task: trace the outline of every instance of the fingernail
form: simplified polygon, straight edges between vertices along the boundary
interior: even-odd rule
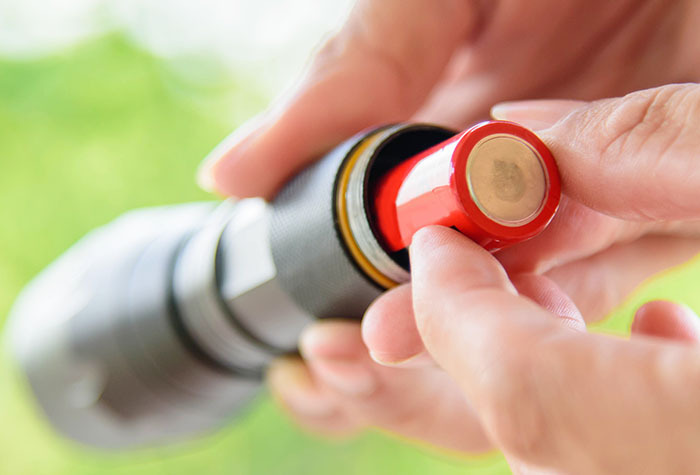
[[[575,110],[586,104],[585,102],[569,100],[531,100],[529,101],[523,101],[505,102],[497,104],[491,108],[491,115],[494,119],[515,122],[536,131],[550,128],[560,120]]]
[[[235,161],[237,157],[242,155],[252,139],[259,134],[262,127],[264,118],[267,114],[261,113],[247,121],[238,127],[215,147],[202,161],[197,169],[196,180],[199,187],[208,192],[217,192],[217,187],[215,170],[220,163],[224,160],[231,161]]]
[[[267,371],[267,381],[272,394],[291,410],[296,413],[316,417],[329,415],[336,410],[335,405],[327,398],[322,395],[315,387],[308,370],[300,359],[296,358],[282,357],[272,362]]]
[[[381,365],[390,367],[401,368],[420,368],[434,365],[434,361],[432,359],[424,350],[414,355],[403,358],[397,358],[393,356],[379,354],[374,352],[370,352],[370,355],[374,361]]]
[[[196,181],[199,187],[208,192],[217,192],[216,181],[214,171],[218,163],[226,157],[234,158],[236,154],[236,148],[240,146],[245,137],[241,137],[237,129],[216,146],[202,161],[198,168],[196,175]]]
[[[196,175],[196,182],[199,187],[203,190],[210,193],[215,193],[215,183],[212,171],[213,164],[209,163],[212,161],[208,155],[203,161],[198,168]]]

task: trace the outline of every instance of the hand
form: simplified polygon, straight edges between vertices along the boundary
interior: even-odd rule
[[[667,86],[633,93],[621,98],[597,101],[589,104],[559,101],[528,101],[496,106],[494,116],[527,124],[534,122],[542,124],[548,116],[550,126],[539,133],[556,155],[566,194],[562,209],[549,228],[536,238],[498,253],[498,258],[511,273],[528,272],[545,273],[565,290],[589,319],[593,319],[614,306],[630,287],[621,282],[633,283],[656,266],[657,270],[682,262],[699,251],[697,236],[700,228],[696,171],[696,155],[700,145],[695,129],[700,122],[700,86],[696,84]]]
[[[697,404],[700,378],[700,349],[685,342],[697,343],[700,333],[697,316],[682,306],[664,302],[651,303],[639,311],[634,329],[638,333],[651,333],[677,341],[638,336],[629,341],[585,333],[566,307],[546,309],[516,291],[500,264],[492,256],[456,232],[442,228],[428,228],[417,233],[411,246],[413,304],[417,332],[434,361],[453,377],[478,414],[486,435],[504,452],[515,471],[550,470],[566,473],[691,473],[698,464],[697,445],[700,441],[700,409]]]
[[[664,216],[675,219],[700,217],[699,193],[700,175],[695,173],[696,150],[700,150],[700,137],[694,132],[700,122],[700,85],[667,86],[619,98],[581,105],[555,125],[540,133],[557,155],[564,183],[576,198],[600,210],[638,221],[617,220],[623,225],[638,227],[638,231],[692,234],[697,233],[697,220],[662,221]],[[455,376],[429,345],[432,334],[427,335],[421,326],[420,305],[414,301],[416,316],[414,321],[408,285],[389,291],[370,308],[363,322],[364,339],[375,360],[392,363],[408,360],[399,368],[380,368],[370,362],[351,324],[320,324],[309,330],[314,342],[302,339],[302,348],[316,381],[304,367],[309,390],[346,420],[358,424],[374,424],[439,445],[462,450],[483,450],[491,440],[510,453],[511,458],[533,462],[501,440],[469,391],[455,391],[454,384],[438,384],[442,369]],[[509,290],[514,285],[520,297],[528,297],[552,314],[565,317],[568,326],[582,330],[584,326],[577,309],[552,279],[536,274],[513,275],[510,282],[500,264],[484,264],[484,273],[475,265],[465,266],[465,272],[457,272],[448,257],[431,254],[436,272],[442,266],[455,271],[453,280],[458,283],[470,275],[484,286],[492,281]],[[639,310],[633,332],[691,341],[699,337],[697,317],[688,310],[670,303],[655,303]],[[582,263],[595,270],[595,260],[600,261],[599,277],[612,272],[603,265],[607,257],[612,265],[643,260],[638,253],[643,245],[649,249],[677,246],[684,238],[647,235],[646,240],[623,243],[583,261],[573,261],[548,273],[561,276]],[[499,256],[502,261],[518,262],[517,255],[537,255],[533,262],[546,263],[565,253],[568,247],[559,245],[561,236],[575,228],[563,227],[543,235]],[[522,123],[531,115],[562,105],[556,102],[543,101],[507,105],[500,114],[518,115]],[[363,394],[354,394],[335,384],[346,373],[373,375],[374,385]],[[462,302],[465,308],[482,306],[480,293],[471,292],[468,305],[446,281],[447,272],[428,288],[443,287],[456,292],[452,299]],[[459,257],[469,246],[448,232],[449,246],[442,246]],[[273,372],[273,384],[283,399],[294,384],[281,384]],[[688,237],[684,253],[697,252],[697,240]],[[538,345],[535,337],[519,344],[523,352]],[[588,398],[576,398],[582,412],[590,411]],[[600,404],[612,404],[618,386],[601,400]],[[354,344],[354,352],[334,351],[333,346]],[[412,263],[414,292],[419,284],[415,259]],[[431,297],[436,304],[448,300],[444,291]],[[636,366],[618,368],[621,363],[615,360],[615,370],[637,372]],[[510,343],[495,344],[490,353],[511,347]],[[575,295],[596,297],[590,286]],[[583,183],[606,180],[600,187],[583,187]],[[612,273],[613,278],[628,277],[637,271]],[[480,321],[489,325],[494,317],[485,312]],[[453,408],[460,395],[464,398],[461,411]],[[434,319],[451,321],[459,318],[441,314]],[[591,433],[606,430],[603,425],[590,427]],[[621,341],[614,341],[622,353],[628,351]],[[641,460],[646,451],[630,452]],[[421,369],[405,369],[422,361]],[[485,258],[470,256],[473,262],[483,262]],[[309,425],[309,419],[297,413],[303,423]],[[648,194],[639,199],[640,186]],[[417,245],[426,254],[428,244]],[[374,389],[383,392],[382,397],[375,397]],[[578,364],[590,369],[583,358]],[[442,333],[459,334],[453,328]],[[415,243],[411,248],[412,256],[417,252]],[[330,359],[336,368],[325,366]],[[325,426],[319,419],[314,427]],[[462,344],[471,345],[472,336]],[[674,441],[684,447],[685,441]],[[594,342],[603,337],[590,337]],[[588,379],[585,384],[597,384]]]
[[[258,196],[269,198],[295,172],[349,136],[369,126],[412,119],[462,128],[487,115],[490,105],[504,100],[534,97],[562,97],[589,99],[610,96],[665,83],[700,78],[695,32],[700,21],[699,2],[670,2],[650,0],[597,1],[505,0],[488,7],[472,0],[359,0],[343,29],[318,52],[305,76],[294,91],[256,119],[239,129],[212,152],[200,170],[200,184],[223,194],[241,197]],[[645,228],[600,214],[577,201],[564,198],[559,215],[548,231],[548,243],[556,242],[547,255],[520,253],[521,259],[506,259],[508,270],[546,272],[571,295],[588,321],[601,318],[646,277],[684,261],[696,251],[695,241],[644,236]],[[535,129],[545,128],[573,106],[566,103],[529,115],[527,125]],[[608,269],[616,269],[612,285],[598,285],[613,274]],[[615,242],[638,240],[630,246],[618,247]]]
[[[697,79],[700,71],[696,31],[700,20],[700,4],[692,1],[620,0],[613,3],[605,0],[504,0],[497,2],[478,2],[474,0],[359,0],[342,30],[322,47],[297,87],[269,110],[231,136],[212,153],[200,173],[200,183],[225,195],[270,197],[295,172],[343,140],[366,127],[411,119],[428,121],[461,129],[487,116],[490,107],[499,101],[538,97],[562,97],[587,100],[608,97],[663,84]]]
[[[617,94],[662,83],[698,78],[696,41],[692,40],[700,12],[695,2],[503,2],[489,12],[476,8],[476,2],[361,1],[343,30],[322,50],[293,94],[217,148],[203,168],[201,182],[226,194],[269,197],[290,175],[324,151],[363,127],[410,118],[432,121],[460,128],[485,115],[491,103],[524,97],[553,96],[587,99]],[[695,241],[681,238],[672,247],[627,222],[599,214],[576,200],[567,200],[552,228],[549,237],[568,230],[570,235],[589,239],[569,248],[561,246],[537,259],[520,262],[505,253],[502,258],[513,271],[547,271],[560,285],[577,291],[573,299],[583,307],[585,316],[596,316],[648,275],[672,263],[681,262],[695,251]],[[371,367],[370,370],[381,372],[379,386],[394,394],[375,406],[369,400],[353,412],[358,415],[324,418],[339,425],[346,420],[348,426],[372,423],[405,433],[411,424],[405,414],[416,414],[421,399],[402,413],[395,401],[404,401],[407,390],[438,378],[433,367],[414,371]],[[342,331],[327,331],[348,344],[343,358],[364,361],[369,366],[365,350],[358,340],[359,331],[351,326],[342,338]],[[308,383],[309,368],[290,363],[294,367],[272,372],[275,378],[285,374]],[[614,275],[610,300],[597,298],[599,277]],[[312,368],[315,386],[304,388],[324,393],[327,378]],[[465,431],[475,436],[458,447],[483,448],[486,444],[478,436],[479,430]],[[413,433],[431,441],[429,427],[414,423]],[[641,260],[635,250],[666,249],[670,255],[657,257],[646,251]],[[397,381],[399,372],[404,379],[404,385],[382,386],[382,381]],[[450,415],[437,419],[432,432],[444,434],[439,421],[447,421]],[[387,424],[381,417],[403,419],[401,424]],[[628,248],[617,242],[640,238]],[[432,394],[422,395],[433,405]],[[464,426],[452,430],[464,432]]]

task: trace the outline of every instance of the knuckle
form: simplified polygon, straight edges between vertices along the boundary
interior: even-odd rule
[[[368,115],[376,114],[380,111],[385,112],[399,120],[415,107],[411,92],[413,88],[413,75],[409,74],[405,61],[399,59],[379,41],[375,41],[369,38],[365,28],[346,25],[344,29],[327,39],[316,51],[309,67],[309,75],[317,84],[330,78],[339,79],[354,84],[371,84],[372,86],[364,89],[365,100],[348,103],[348,107],[358,108]]]
[[[604,130],[608,131],[607,142],[603,148],[602,159],[614,160],[621,155],[627,155],[638,153],[643,149],[648,153],[654,153],[660,158],[687,132],[691,132],[700,120],[700,86],[692,84],[678,84],[632,93],[613,103],[613,107],[604,123]]]
[[[670,219],[665,210],[670,210],[679,218],[694,213],[696,200],[688,197],[700,197],[697,185],[700,176],[694,158],[695,151],[700,147],[700,137],[697,133],[697,128],[700,124],[700,84],[674,84],[632,93],[622,98],[606,100],[593,104],[577,117],[581,120],[576,130],[576,146],[585,151],[586,158],[591,166],[591,170],[612,170],[612,173],[598,173],[591,176],[601,188],[607,188],[620,199],[616,205],[619,213],[647,220]],[[624,187],[618,193],[619,179],[623,175],[640,190],[647,192],[639,193]],[[657,203],[661,196],[664,204]]]

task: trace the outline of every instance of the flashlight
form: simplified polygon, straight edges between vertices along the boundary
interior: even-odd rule
[[[405,251],[417,229],[432,224],[453,227],[489,250],[494,251],[536,236],[549,224],[560,202],[560,182],[555,162],[549,149],[534,133],[514,123],[503,121],[488,121],[476,125],[463,132],[455,134],[411,156],[404,155],[415,146],[411,140],[418,140],[418,148],[434,141],[433,130],[420,128],[378,131],[368,135],[357,149],[358,159],[351,153],[349,162],[340,170],[337,194],[339,230],[357,265],[380,286],[388,288],[408,280],[408,263]]]
[[[295,351],[301,330],[315,319],[332,317],[361,318],[368,305],[383,291],[411,278],[407,249],[414,232],[428,224],[450,225],[491,251],[537,236],[552,219],[560,199],[559,177],[551,153],[535,134],[513,123],[495,121],[482,123],[460,133],[427,124],[396,124],[365,131],[338,146],[293,178],[270,204],[258,199],[181,205],[131,212],[87,235],[23,289],[11,312],[9,338],[16,358],[46,416],[60,432],[82,443],[110,449],[165,443],[211,430],[236,416],[260,390],[263,371],[274,357]]]

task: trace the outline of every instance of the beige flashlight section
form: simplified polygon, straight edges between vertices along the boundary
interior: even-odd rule
[[[540,156],[528,143],[517,137],[509,135],[493,135],[483,139],[475,145],[468,157],[466,175],[470,194],[476,205],[486,216],[504,226],[521,226],[533,220],[541,209],[546,197],[547,180],[545,174],[544,165]]]

